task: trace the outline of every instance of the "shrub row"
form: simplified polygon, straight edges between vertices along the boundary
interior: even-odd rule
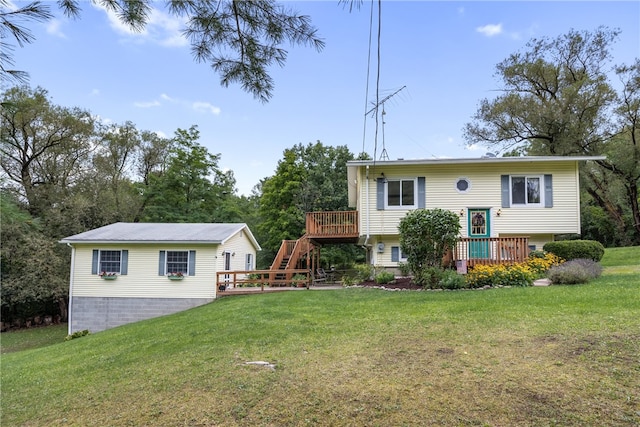
[[[591,240],[569,240],[565,241],[548,242],[543,247],[543,251],[550,252],[567,261],[575,259],[589,259],[598,262],[602,259],[605,249],[603,245],[599,242]]]

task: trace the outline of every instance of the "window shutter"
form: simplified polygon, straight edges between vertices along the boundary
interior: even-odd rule
[[[93,250],[92,259],[92,265],[91,274],[98,274],[99,250]]]
[[[391,249],[391,261],[394,262],[399,262],[400,258],[399,253],[399,247],[397,246],[392,246]]]
[[[384,188],[385,182],[384,178],[377,178],[376,199],[377,207],[376,205],[377,210],[384,210],[385,203],[384,196]]]
[[[160,276],[164,276],[165,274],[165,265],[166,251],[162,250],[160,251],[159,252],[159,260],[158,275]]]
[[[502,203],[501,207],[506,208],[510,207],[510,179],[509,175],[501,175],[501,191]]]
[[[121,269],[120,274],[123,275],[127,275],[128,273],[128,250],[122,250],[121,253]]]
[[[549,208],[553,207],[553,196],[552,179],[552,175],[550,174],[546,174],[544,175],[545,197],[545,208]]]
[[[426,206],[425,182],[425,177],[418,177],[418,208],[425,208]]]
[[[195,250],[191,250],[190,252],[189,250],[189,259],[188,274],[191,276],[195,276],[196,272],[195,266],[196,258],[196,252]]]

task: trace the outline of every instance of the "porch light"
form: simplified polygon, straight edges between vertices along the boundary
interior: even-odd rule
[[[498,212],[497,210],[496,214],[498,217],[501,216],[502,211],[500,210],[502,209],[498,209]]]
[[[461,217],[464,216],[464,209],[461,209],[459,213],[459,214]]]

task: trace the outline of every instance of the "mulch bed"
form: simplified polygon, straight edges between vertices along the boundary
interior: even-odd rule
[[[383,287],[387,289],[395,289],[418,290],[423,289],[422,287],[412,282],[410,277],[401,277],[395,279],[392,283],[388,283],[383,285],[379,284],[374,281],[368,281],[360,283],[359,286],[368,287]]]

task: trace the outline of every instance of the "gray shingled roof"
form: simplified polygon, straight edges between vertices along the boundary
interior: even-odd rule
[[[141,243],[222,243],[243,229],[247,232],[249,238],[256,247],[261,249],[246,224],[242,223],[127,223],[119,222],[64,238],[60,243],[109,243],[118,242]]]

